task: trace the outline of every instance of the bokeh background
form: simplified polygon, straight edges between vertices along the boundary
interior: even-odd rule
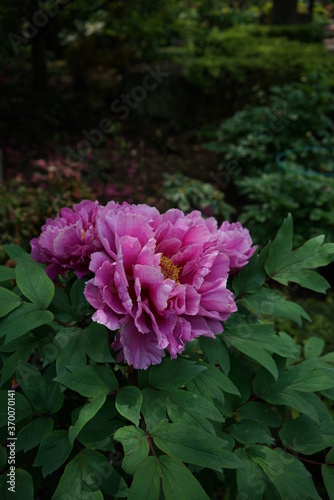
[[[70,206],[84,198],[97,199],[102,203],[110,200],[152,204],[163,210],[176,206],[185,211],[196,209],[219,220],[240,220],[250,231],[255,242],[261,246],[274,236],[284,217],[291,211],[294,219],[296,245],[311,237],[325,233],[328,242],[334,239],[334,99],[334,1],[321,0],[127,0],[2,0],[0,7],[0,262],[7,262],[2,244],[12,242],[28,248],[30,239],[38,235],[46,218],[55,216],[63,206]],[[330,342],[333,319],[333,297],[302,296],[293,291],[315,320],[302,333],[307,337],[316,331]]]

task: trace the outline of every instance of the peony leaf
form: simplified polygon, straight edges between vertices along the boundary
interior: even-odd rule
[[[210,468],[219,471],[224,467],[229,468],[243,467],[239,460],[230,452],[223,449],[228,443],[228,442],[216,436],[203,431],[197,427],[193,427],[187,424],[177,423],[172,424],[167,421],[163,421],[151,432],[155,445],[164,452],[188,463]]]
[[[55,378],[54,380],[83,396],[90,397],[92,398],[102,394],[106,394],[110,391],[107,384],[99,375],[95,366],[90,365],[84,366],[69,366],[67,369],[71,371]]]
[[[48,311],[42,311],[37,304],[22,303],[21,305],[0,320],[0,336],[6,335],[6,344],[21,337],[26,333],[42,325],[49,323],[53,320],[53,314]]]
[[[163,492],[163,497],[167,500],[179,499],[186,500],[210,500],[200,484],[182,462],[174,457],[163,455],[158,460],[153,456],[148,457],[141,463],[136,472],[129,493],[128,500],[159,500],[161,494],[160,487],[160,480]]]
[[[41,417],[34,420],[27,425],[21,429],[17,437],[17,443],[16,450],[18,451],[22,450],[26,452],[40,444],[44,437],[52,431],[54,424],[53,418],[47,417]]]
[[[55,292],[55,288],[53,283],[40,265],[33,261],[29,262],[24,261],[20,261],[15,268],[17,285],[25,297],[29,299],[33,303],[39,305],[41,309],[47,309],[53,298]]]
[[[143,400],[143,396],[141,392],[137,387],[131,386],[127,386],[120,389],[116,396],[116,403],[115,401],[116,408],[121,415],[126,418],[132,422],[137,426],[139,425],[140,415],[141,408]]]
[[[207,368],[204,366],[197,365],[195,361],[191,361],[180,357],[176,359],[165,359],[158,365],[152,366],[149,371],[149,382],[152,387],[165,390],[176,389],[182,386],[191,380]]]
[[[144,431],[133,426],[126,426],[118,429],[114,435],[114,440],[121,442],[124,450],[124,457],[122,467],[126,473],[133,475],[135,472],[138,466],[149,454],[149,446],[147,436]]]
[[[82,429],[96,414],[106,401],[106,394],[101,394],[103,395],[98,396],[89,402],[80,409],[78,417],[74,425],[69,428],[69,440],[71,445],[73,445],[74,441],[79,434]]]
[[[22,299],[16,294],[5,288],[1,287],[0,288],[0,318],[2,318],[22,304]]]
[[[72,449],[72,446],[69,441],[68,432],[61,430],[57,430],[47,434],[41,443],[33,467],[42,466],[42,473],[44,477],[58,469],[65,461],[69,455]]]

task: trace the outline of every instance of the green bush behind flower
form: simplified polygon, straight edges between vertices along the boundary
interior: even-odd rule
[[[261,241],[267,237],[273,237],[279,226],[279,221],[285,213],[290,212],[294,215],[296,241],[300,243],[317,234],[326,234],[331,241],[334,236],[334,217],[333,204],[334,182],[333,138],[334,124],[334,99],[329,85],[321,75],[314,74],[300,82],[272,87],[268,95],[262,92],[258,93],[258,104],[244,109],[222,123],[217,132],[215,140],[205,146],[219,154],[220,164],[217,169],[223,171],[230,161],[238,164],[239,174],[232,177],[231,181],[236,188],[242,206],[241,221],[246,223],[256,241]]]

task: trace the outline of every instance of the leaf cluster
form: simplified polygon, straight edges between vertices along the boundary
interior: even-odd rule
[[[91,310],[83,295],[84,281],[69,277],[54,286],[40,265],[32,261],[29,255],[15,245],[6,246],[7,254],[18,263],[14,269],[0,267],[0,353],[1,360],[0,435],[6,440],[8,389],[15,386],[17,491],[24,491],[27,499],[43,494],[52,499],[76,498],[183,499],[205,499],[228,495],[233,499],[244,495],[255,500],[277,498],[320,499],[326,488],[330,496],[334,486],[334,423],[330,403],[334,398],[334,370],[332,353],[322,355],[323,342],[313,338],[308,341],[303,352],[290,336],[273,328],[276,317],[300,324],[311,319],[300,305],[286,300],[280,290],[290,282],[324,294],[329,284],[314,270],[334,261],[334,244],[324,244],[323,238],[314,238],[296,250],[292,249],[292,220],[289,215],[274,239],[230,281],[239,309],[224,325],[224,333],[214,339],[203,337],[189,344],[184,354],[176,359],[165,358],[161,364],[139,371],[116,361],[111,345],[113,336],[105,327],[91,322]],[[317,466],[322,469],[323,482],[311,473],[308,466],[315,453]],[[4,446],[0,450],[0,466],[6,474],[7,451]],[[0,490],[7,499],[6,480],[4,474],[0,479]]]

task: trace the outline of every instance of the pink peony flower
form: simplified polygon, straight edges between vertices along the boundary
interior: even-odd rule
[[[78,204],[74,205],[73,210],[69,208],[63,208],[54,220],[49,218],[42,228],[42,232],[40,236],[31,240],[31,246],[32,248],[31,257],[38,262],[49,264],[46,271],[50,278],[54,279],[60,274],[64,275],[67,270],[74,270],[79,279],[84,275],[89,273],[89,267],[90,255],[98,250],[102,247],[100,240],[96,238],[95,229],[96,216],[98,211],[98,202],[93,202],[88,200],[84,200]]]
[[[171,210],[161,216],[156,209],[143,205],[119,205],[111,202],[105,208],[101,208],[96,219],[96,234],[103,248],[92,254],[89,268],[96,276],[86,283],[85,297],[96,310],[92,318],[112,330],[118,330],[113,346],[115,350],[119,350],[118,361],[122,359],[136,368],[145,369],[150,365],[160,363],[167,349],[173,359],[184,350],[186,343],[202,335],[212,337],[223,331],[222,323],[237,309],[232,294],[226,287],[230,264],[229,258],[223,249],[224,232],[218,230],[215,220],[204,220],[198,211],[186,216],[179,210]]]
[[[252,240],[248,230],[242,226],[240,222],[231,223],[224,221],[218,230],[223,233],[222,243],[224,252],[226,252],[230,260],[230,267],[233,274],[246,265],[256,250],[257,246],[252,246]]]

